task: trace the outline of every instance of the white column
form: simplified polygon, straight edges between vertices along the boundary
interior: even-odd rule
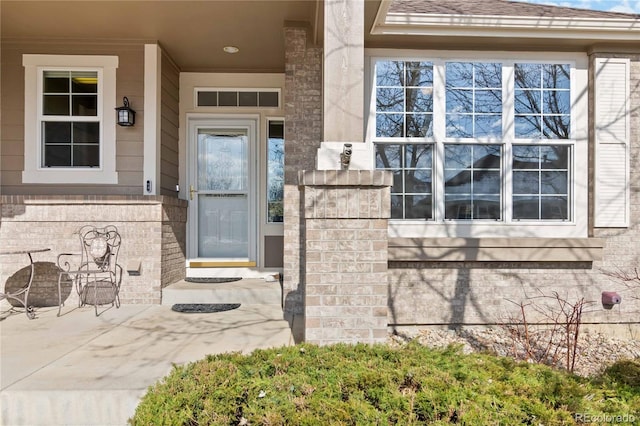
[[[144,156],[143,167],[143,195],[160,195],[160,169],[161,117],[161,62],[162,54],[160,46],[156,44],[145,44],[144,69],[144,147],[143,152]]]
[[[335,142],[363,142],[364,51],[364,0],[325,0],[324,35],[324,141]]]

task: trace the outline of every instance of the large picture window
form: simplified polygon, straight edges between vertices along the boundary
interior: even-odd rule
[[[576,206],[586,209],[584,186],[576,183],[576,157],[586,158],[586,122],[576,110],[572,96],[576,89],[574,60],[497,59],[485,60],[468,60],[413,57],[407,60],[381,58],[373,61],[372,116],[374,122],[369,136],[374,145],[375,167],[393,172],[394,182],[391,192],[392,218],[405,221],[464,225],[479,224],[571,224],[576,218]],[[586,84],[586,71],[580,77],[580,85]],[[580,110],[586,105],[586,100],[579,98]],[[585,168],[580,167],[579,176],[586,177]],[[575,128],[582,136],[579,142]],[[579,125],[573,122],[580,115]]]

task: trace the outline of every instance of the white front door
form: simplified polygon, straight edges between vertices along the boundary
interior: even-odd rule
[[[256,168],[255,163],[256,139],[256,119],[197,119],[190,122],[190,163],[189,254],[191,267],[242,266],[255,266],[257,246],[256,235]]]

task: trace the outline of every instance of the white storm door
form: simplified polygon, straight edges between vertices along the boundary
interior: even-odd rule
[[[249,120],[246,125],[232,121],[217,120],[210,123],[201,123],[192,127],[195,159],[192,163],[195,167],[192,174],[191,219],[192,237],[192,256],[200,259],[219,260],[234,260],[251,261],[255,260],[256,247],[255,228],[255,194],[253,156],[255,141],[255,122]]]

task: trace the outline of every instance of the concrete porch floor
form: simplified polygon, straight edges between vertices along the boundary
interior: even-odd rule
[[[1,362],[0,367],[0,424],[9,426],[28,425],[125,425],[148,387],[170,372],[173,364],[181,364],[202,359],[208,354],[238,351],[247,353],[259,348],[274,347],[293,344],[288,323],[284,320],[279,305],[258,305],[244,304],[239,308],[231,311],[207,314],[185,314],[173,312],[169,306],[153,305],[124,305],[117,309],[108,307],[96,318],[93,306],[78,308],[63,308],[63,316],[56,317],[57,307],[36,309],[37,319],[29,320],[22,310],[8,311],[9,304],[0,305]]]

